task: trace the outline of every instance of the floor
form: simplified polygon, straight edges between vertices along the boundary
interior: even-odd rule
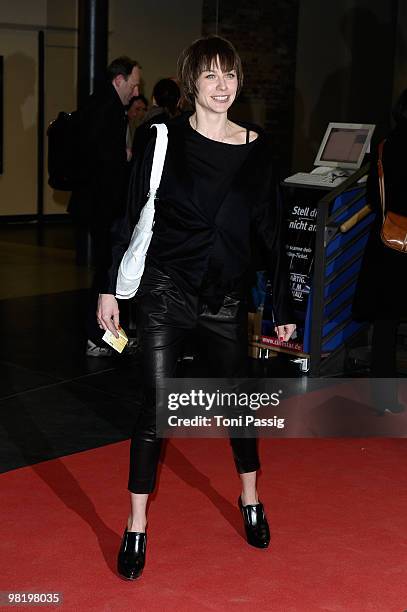
[[[0,354],[1,369],[0,400],[0,444],[1,448],[0,471],[6,471],[29,464],[126,439],[129,435],[137,406],[139,390],[137,371],[137,359],[124,357],[102,358],[86,358],[83,321],[92,274],[89,269],[75,265],[73,232],[69,224],[47,224],[41,237],[43,246],[37,246],[38,234],[35,226],[4,226],[0,228],[0,256],[4,264],[1,268],[0,299],[0,313],[2,324]],[[129,376],[129,370],[134,372],[135,376]]]
[[[407,583],[405,579],[407,540],[406,518],[407,514],[405,444],[403,439],[361,438],[260,440],[263,469],[258,484],[271,528],[271,545],[264,551],[247,545],[237,505],[239,481],[226,440],[171,439],[159,471],[158,486],[149,508],[146,566],[141,579],[132,584],[119,579],[115,568],[128,505],[123,480],[127,470],[128,442],[120,442],[1,474],[0,545],[3,562],[1,577],[0,610],[8,593],[57,593],[63,604],[56,609],[66,612],[244,612],[257,609],[263,612],[400,612],[407,609]]]

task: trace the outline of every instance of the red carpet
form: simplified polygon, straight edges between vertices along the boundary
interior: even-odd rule
[[[407,476],[406,443],[403,439],[284,439],[260,441],[263,472],[259,480],[259,491],[267,509],[272,532],[272,546],[266,551],[253,549],[246,544],[236,504],[239,486],[227,440],[176,440],[169,443],[160,477],[158,495],[150,506],[147,566],[141,579],[131,584],[120,580],[115,576],[115,559],[127,513],[126,483],[128,442],[116,444],[10,472],[2,476],[0,521],[2,562],[0,591],[63,592],[62,610],[133,611],[182,611],[247,610],[256,607],[274,612],[355,611],[401,612],[407,608]]]

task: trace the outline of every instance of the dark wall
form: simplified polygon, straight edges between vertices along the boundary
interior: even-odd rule
[[[266,0],[203,0],[203,34],[216,33],[230,39],[234,43],[242,57],[245,73],[245,87],[233,110],[232,117],[251,120],[263,126],[273,137],[282,164],[282,173],[294,170],[307,170],[311,168],[325,129],[330,121],[373,123],[377,125],[374,141],[382,137],[391,127],[391,112],[397,78],[396,55],[406,48],[400,21],[401,7],[406,0]]]
[[[298,10],[299,0],[203,0],[203,34],[218,34],[227,38],[235,45],[242,58],[245,78],[243,92],[231,111],[231,117],[260,123],[271,134],[276,145],[275,149],[281,164],[283,173],[291,165],[294,116],[294,101]]]
[[[398,0],[335,0],[328,2],[324,0],[303,0],[300,4],[297,56],[296,101],[293,169],[298,170],[310,169],[328,123],[332,121],[376,124],[374,143],[385,135],[391,126],[391,111],[394,93],[396,42],[402,37],[398,21]]]

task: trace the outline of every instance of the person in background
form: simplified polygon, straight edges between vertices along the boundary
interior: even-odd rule
[[[98,282],[99,270],[106,266],[106,259],[110,254],[110,230],[114,220],[121,216],[125,207],[129,173],[126,146],[127,119],[125,109],[132,97],[137,96],[140,80],[140,67],[138,62],[127,57],[119,57],[111,62],[107,69],[106,83],[90,96],[79,110],[83,127],[81,149],[78,153],[84,170],[81,182],[73,191],[69,202],[68,211],[80,232],[90,234],[93,258],[93,263],[96,269],[86,321],[87,340],[86,355],[95,357],[110,356],[113,351],[101,341],[103,334],[96,323],[94,314],[98,296]]]
[[[169,120],[179,115],[178,105],[181,95],[179,86],[172,78],[165,78],[157,82],[154,87],[152,95],[152,106],[146,114],[143,123],[137,128],[133,142],[133,152],[135,152],[138,146],[142,146],[143,140],[148,137],[151,125],[155,123],[168,123]]]
[[[140,94],[140,95],[133,97],[130,101],[127,111],[128,120],[134,122],[137,128],[145,119],[146,114],[148,110],[148,100],[144,95]]]
[[[289,277],[282,231],[282,207],[269,139],[257,126],[236,124],[228,118],[228,111],[242,87],[243,76],[240,58],[233,46],[223,38],[213,36],[197,40],[181,54],[178,62],[179,80],[196,111],[190,116],[184,115],[168,122],[168,149],[156,205],[154,230],[147,257],[145,270],[136,297],[137,317],[145,395],[131,442],[129,484],[131,508],[118,557],[118,573],[122,577],[133,581],[141,575],[145,563],[146,545],[146,508],[149,495],[154,491],[162,438],[156,436],[156,414],[155,395],[156,383],[174,375],[186,339],[195,331],[198,356],[204,360],[207,374],[217,377],[238,378],[246,376],[248,343],[246,298],[253,252],[253,238],[260,245],[273,280],[273,293],[276,328],[280,340],[287,341],[293,332]],[[98,325],[118,336],[119,310],[115,295],[118,268],[148,193],[156,130],[151,129],[142,149],[137,150],[130,183],[127,215],[115,226],[111,265],[107,270],[97,312]],[[268,547],[270,537],[268,524],[263,505],[258,498],[256,480],[259,463],[255,431],[243,428],[239,436],[230,438],[237,472],[240,476],[241,492],[238,503],[249,545],[259,548]]]
[[[407,275],[407,253],[402,253],[385,246],[380,237],[380,232],[383,221],[382,205],[381,205],[376,154],[372,162],[367,185],[368,201],[376,213],[376,218],[372,226],[362,262],[353,304],[353,313],[356,319],[372,321],[371,377],[375,379],[393,379],[397,377],[396,349],[397,345],[397,332],[400,322],[407,317],[407,302],[404,296],[404,286]],[[386,209],[407,217],[407,189],[405,178],[407,167],[407,89],[401,93],[393,111],[395,126],[386,139],[383,150],[382,160],[384,172]],[[405,409],[399,402],[397,384],[377,381],[373,383],[373,395],[378,414],[390,412],[397,413]]]
[[[126,140],[127,143],[128,159],[130,161],[132,153],[134,137],[136,129],[142,124],[145,119],[145,116],[148,110],[148,100],[141,94],[131,99],[127,110],[128,124]]]
[[[160,116],[164,123],[164,119],[169,119],[178,115],[178,104],[181,96],[179,87],[175,80],[171,78],[165,78],[158,81],[154,86],[152,94],[152,107],[146,115],[144,122],[148,123]]]

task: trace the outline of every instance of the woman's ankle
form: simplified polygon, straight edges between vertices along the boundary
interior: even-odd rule
[[[131,515],[128,517],[127,526],[127,531],[132,532],[138,532],[140,533],[145,532],[147,523],[146,517],[134,517],[134,519]]]
[[[257,491],[249,493],[245,493],[243,490],[241,494],[241,499],[243,506],[250,505],[255,505],[259,503],[259,501]]]

